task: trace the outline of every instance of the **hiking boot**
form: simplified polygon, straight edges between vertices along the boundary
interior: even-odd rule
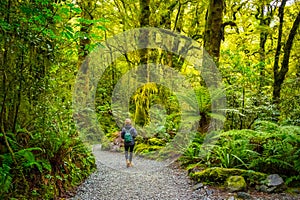
[[[130,163],[129,160],[126,160],[126,164],[127,168],[130,167]]]
[[[129,162],[129,167],[133,167],[134,166],[132,162]]]

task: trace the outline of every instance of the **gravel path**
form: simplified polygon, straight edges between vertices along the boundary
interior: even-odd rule
[[[69,199],[72,200],[113,200],[129,200],[133,199],[146,200],[150,199],[165,200],[191,200],[195,199],[202,200],[218,200],[227,199],[234,196],[234,195],[218,189],[204,186],[196,190],[193,189],[193,183],[188,177],[186,172],[178,168],[173,164],[166,166],[166,163],[143,159],[135,156],[133,159],[134,163],[134,167],[126,168],[124,154],[120,153],[106,152],[95,149],[94,154],[96,158],[97,166],[97,171],[90,176],[77,190],[77,195]],[[256,194],[256,196],[252,199],[258,199],[263,200],[268,199],[277,200],[295,200],[300,199],[299,196],[294,198],[285,194],[265,195]]]
[[[166,163],[135,157],[133,159],[134,167],[126,168],[124,154],[111,152],[95,151],[94,154],[96,157],[98,170],[88,178],[84,184],[78,188],[77,195],[72,199],[76,200],[80,199],[84,200],[99,199],[103,200],[120,199],[128,200],[129,199],[170,199],[174,200],[179,199],[192,199],[191,182],[186,175],[186,174],[179,170],[169,167],[164,167]]]

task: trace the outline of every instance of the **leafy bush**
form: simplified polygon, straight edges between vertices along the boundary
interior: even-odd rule
[[[187,164],[198,163],[198,166],[232,168],[237,168],[265,173],[269,174],[276,173],[280,174],[286,178],[286,182],[290,184],[300,180],[300,127],[292,126],[279,126],[273,123],[260,121],[253,124],[253,130],[233,130],[225,132],[220,132],[218,135],[219,139],[216,144],[212,145],[206,157],[201,157],[201,143],[193,142],[189,148],[185,152],[181,159],[183,164]]]
[[[31,134],[31,138],[22,144],[17,145],[16,137],[12,133],[7,133],[6,136],[11,148],[11,152],[7,150],[0,156],[0,186],[2,189],[0,193],[0,199],[7,199],[11,198],[24,199],[43,198],[50,199],[55,198],[61,195],[66,191],[80,184],[95,168],[95,161],[92,154],[77,136],[66,132],[55,132],[50,130],[40,133]],[[0,140],[5,136],[0,133]]]

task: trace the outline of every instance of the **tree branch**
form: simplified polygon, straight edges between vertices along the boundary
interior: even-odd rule
[[[239,31],[236,23],[232,21],[227,21],[229,22],[224,22],[221,26],[221,35],[223,42],[225,39],[224,34],[224,30],[226,26],[230,25],[231,27],[235,27],[237,33],[239,34]]]
[[[295,20],[289,34],[288,39],[285,45],[284,50],[284,55],[280,71],[278,75],[279,75],[279,80],[281,80],[283,81],[285,76],[288,71],[289,67],[289,61],[291,49],[292,49],[293,41],[297,32],[298,26],[299,28],[300,20],[300,12],[299,12],[296,19]]]

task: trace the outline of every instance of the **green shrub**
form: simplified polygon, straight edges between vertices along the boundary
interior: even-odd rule
[[[183,165],[197,163],[202,166],[211,167],[236,168],[247,170],[251,170],[268,174],[276,173],[281,175],[286,179],[288,184],[297,184],[296,182],[300,180],[300,127],[292,126],[280,126],[270,122],[260,121],[253,124],[254,130],[234,130],[218,133],[218,140],[216,144],[209,146],[211,147],[205,157],[201,157],[201,143],[193,142],[180,159]]]
[[[22,146],[11,145],[12,154],[11,152],[0,155],[0,186],[2,189],[0,192],[0,199],[11,199],[15,198],[20,199],[52,199],[61,195],[66,191],[80,184],[90,173],[94,171],[96,167],[93,155],[78,137],[65,132],[58,132],[46,131],[45,134],[39,133],[31,134],[31,139],[26,142],[26,147]],[[16,144],[16,137],[11,137],[12,134],[7,134],[7,137],[11,144]]]
[[[204,140],[204,136],[201,134],[196,134],[193,140],[188,147],[183,153],[183,154],[179,159],[179,160],[183,166],[186,166],[192,163],[196,163],[200,161],[201,155],[201,150],[202,144]]]
[[[280,131],[280,129],[278,125],[272,122],[266,121],[257,121],[252,125],[252,129],[253,129],[257,131],[269,133],[276,133]]]

